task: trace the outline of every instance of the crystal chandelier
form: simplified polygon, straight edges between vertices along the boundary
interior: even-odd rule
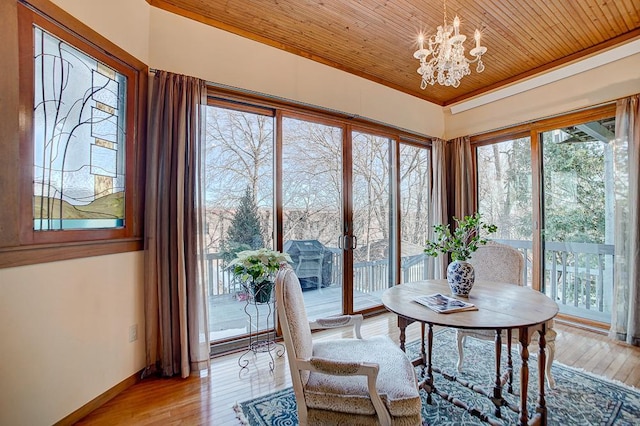
[[[414,53],[414,57],[420,61],[420,66],[417,71],[422,76],[421,89],[425,89],[428,85],[434,85],[436,80],[440,85],[458,87],[462,78],[470,73],[469,64],[477,62],[476,70],[479,74],[485,69],[481,57],[487,51],[486,47],[480,45],[481,32],[476,28],[474,36],[476,46],[468,52],[476,58],[471,60],[466,58],[464,44],[466,36],[459,33],[460,19],[456,15],[452,25],[447,25],[446,0],[444,0],[444,24],[437,27],[437,34],[430,36],[427,41],[421,32],[419,38],[419,49]],[[425,40],[428,44],[428,48],[424,48]]]

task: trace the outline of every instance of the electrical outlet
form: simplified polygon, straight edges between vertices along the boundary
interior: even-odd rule
[[[133,342],[137,340],[138,336],[138,324],[133,324],[135,325],[131,325],[129,329],[129,342]]]

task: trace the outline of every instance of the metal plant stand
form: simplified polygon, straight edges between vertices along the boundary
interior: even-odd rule
[[[269,366],[272,373],[275,366],[273,352],[278,357],[283,357],[285,350],[284,345],[275,341],[276,337],[275,332],[275,301],[272,294],[268,301],[264,302],[257,302],[251,291],[247,288],[247,297],[244,311],[248,317],[249,327],[249,342],[247,350],[239,357],[238,364],[241,368],[240,372],[249,367],[249,355],[254,357],[258,353],[267,353],[270,358]],[[265,319],[266,323],[265,331],[260,332],[261,319]]]

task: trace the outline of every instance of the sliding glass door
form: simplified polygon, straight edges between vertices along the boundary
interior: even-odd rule
[[[543,282],[545,292],[561,305],[561,312],[594,320],[609,322],[613,288],[614,224],[614,178],[612,142],[614,138],[614,119],[610,118],[542,132],[540,136],[542,145],[543,217],[544,230],[542,234],[543,256]]]
[[[527,267],[527,284],[543,292],[558,303],[561,313],[581,318],[586,324],[591,321],[609,323],[611,314],[614,277],[615,238],[621,224],[615,220],[616,204],[622,196],[615,186],[624,181],[615,173],[621,173],[615,161],[626,162],[626,153],[614,151],[615,120],[612,107],[594,111],[584,112],[539,123],[529,132],[510,139],[501,136],[496,142],[489,140],[476,144],[478,209],[488,221],[498,226],[497,241],[519,248],[525,256]]]
[[[381,305],[381,293],[392,285],[394,273],[390,259],[394,258],[393,253],[391,221],[393,209],[391,194],[391,150],[393,141],[388,138],[360,132],[352,132],[352,203],[353,207],[352,224],[346,228],[354,230],[350,238],[353,257],[353,288],[352,292],[354,312]]]
[[[342,128],[284,116],[282,120],[282,198],[283,248],[291,257],[303,291],[308,316],[312,318],[343,313],[343,252],[341,243],[343,224],[343,132]]]
[[[478,210],[487,222],[497,225],[499,231],[491,238],[500,242],[517,248],[522,252],[526,262],[524,282],[532,286],[533,239],[532,172],[530,136],[521,137],[477,147],[477,176]]]
[[[258,322],[249,323],[245,312],[246,294],[239,282],[232,277],[228,265],[239,251],[265,247],[273,248],[274,150],[274,114],[268,110],[241,111],[211,105],[206,108],[205,186],[203,190],[205,199],[206,233],[205,237],[206,251],[206,272],[209,286],[210,316],[210,340],[214,342],[248,334],[250,325],[255,333],[273,327],[273,319],[267,316],[267,306],[259,306]]]
[[[282,137],[283,247],[292,257],[294,268],[300,278],[308,314],[312,317],[367,311],[381,306],[381,292],[398,283],[396,268],[397,263],[402,264],[402,275],[414,280],[427,278],[429,272],[423,247],[427,232],[430,177],[430,156],[427,147],[400,144],[392,138],[303,119],[284,116],[282,120]],[[398,239],[398,224],[401,219],[404,227],[401,248],[395,243]],[[397,209],[394,195],[399,193],[404,200],[402,212]],[[397,161],[403,177],[399,177],[393,165]],[[403,145],[399,157],[394,153],[398,145]],[[396,262],[402,249],[402,259]]]
[[[433,258],[427,256],[424,252],[424,245],[428,238],[430,219],[429,215],[432,183],[431,171],[431,152],[425,146],[399,143],[399,198],[400,266],[400,278],[399,282],[404,283],[417,281],[432,278]]]
[[[429,266],[422,250],[427,236],[430,181],[430,159],[428,146],[417,143],[401,143],[397,135],[385,135],[358,128],[343,120],[331,120],[312,115],[211,100],[206,110],[206,183],[202,191],[206,202],[206,273],[209,289],[211,342],[234,346],[234,341],[248,335],[273,330],[274,324],[269,305],[249,306],[246,294],[241,284],[232,276],[229,265],[239,251],[266,247],[287,252],[292,260],[291,265],[300,280],[308,316],[314,318],[346,313],[369,312],[381,309],[381,294],[397,283],[429,278]],[[245,309],[252,309],[251,322]]]

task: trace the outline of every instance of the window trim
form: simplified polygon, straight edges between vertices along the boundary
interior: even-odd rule
[[[543,201],[542,186],[542,154],[540,145],[542,132],[616,116],[616,103],[612,102],[603,105],[595,106],[551,117],[539,119],[532,122],[478,135],[471,137],[472,157],[474,166],[477,170],[477,147],[492,144],[529,136],[531,145],[532,200],[532,220],[534,224],[532,231],[532,289],[541,290],[542,278],[542,235],[541,226],[543,213],[542,208]],[[561,314],[563,317],[582,324],[593,324],[593,321]],[[477,174],[474,174],[476,180],[474,184],[475,198],[474,210],[478,210],[478,191]]]
[[[143,249],[144,153],[146,130],[148,67],[144,64],[53,4],[42,0],[16,1],[16,16],[18,49],[17,76],[8,78],[17,80],[19,89],[17,102],[18,120],[16,139],[20,146],[13,151],[7,148],[3,152],[15,153],[19,161],[15,168],[0,171],[10,181],[16,182],[15,196],[17,207],[2,211],[2,222],[14,224],[15,230],[6,234],[9,238],[0,243],[0,268],[139,250]],[[33,25],[38,27],[113,68],[127,77],[126,128],[125,227],[116,229],[105,229],[33,231],[33,96],[34,92]]]
[[[350,169],[343,171],[343,222],[352,222],[353,211],[352,196],[346,189],[352,187],[346,183],[352,180],[352,140],[353,132],[365,133],[388,139],[391,149],[397,150],[400,143],[431,150],[433,137],[414,133],[392,126],[340,112],[278,99],[273,99],[265,95],[248,94],[241,91],[208,85],[208,105],[218,107],[267,115],[267,111],[273,111],[275,119],[275,140],[274,157],[282,158],[283,119],[295,119],[340,128],[343,132],[342,164]],[[282,163],[276,160],[275,172],[274,228],[276,249],[283,250],[283,234]],[[396,229],[390,236],[390,242],[399,240],[400,204],[397,200],[401,194],[396,192],[396,205],[390,213],[390,221],[393,216],[393,225]],[[346,285],[346,292],[343,296],[342,313],[353,314],[353,281]],[[379,305],[358,311],[365,315],[376,313],[383,309]],[[400,272],[400,257],[397,255],[393,263],[397,282]],[[346,255],[343,266],[346,271],[352,267],[352,258]],[[399,163],[399,158],[396,154],[396,161],[391,168]]]

